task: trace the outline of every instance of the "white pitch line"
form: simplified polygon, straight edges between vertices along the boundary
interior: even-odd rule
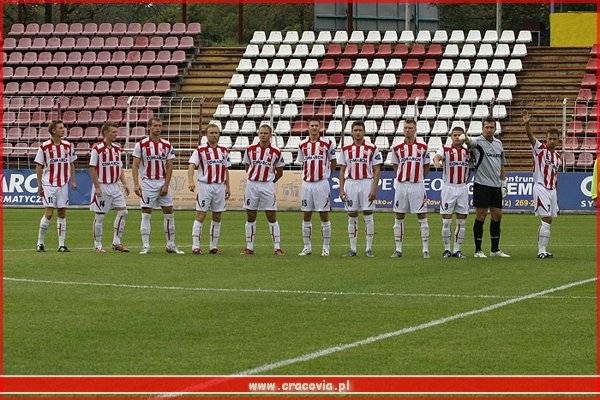
[[[329,291],[303,290],[279,289],[251,288],[224,288],[190,287],[166,286],[131,284],[105,283],[97,282],[65,281],[41,280],[25,278],[3,277],[4,281],[28,283],[65,285],[76,286],[110,287],[115,288],[138,289],[165,290],[207,292],[253,293],[282,294],[320,295],[341,296],[362,296],[385,297],[411,297],[434,298],[453,298],[512,299],[517,296],[476,294],[472,295],[464,294],[428,293],[400,293],[378,292],[351,292]],[[593,296],[538,296],[539,298],[552,299],[597,299]]]
[[[427,322],[417,325],[373,336],[368,337],[364,339],[344,344],[340,344],[325,348],[293,358],[278,361],[235,373],[234,375],[252,375],[266,372],[283,367],[327,356],[331,354],[374,343],[383,340],[418,331],[441,325],[471,316],[488,312],[510,305],[537,297],[596,281],[596,277],[588,279],[574,282],[511,299],[484,307]]]
[[[582,247],[587,248],[596,247],[596,244],[579,244],[575,243],[571,244],[562,244],[558,243],[551,246],[554,247],[571,247],[578,248]],[[11,249],[3,248],[2,252],[36,252],[36,248],[29,248]],[[505,244],[500,247],[526,247],[537,248],[538,244],[535,243],[531,244]],[[93,247],[79,247],[75,248],[68,248],[71,250],[82,251],[87,250],[93,253],[94,249]],[[227,248],[242,248],[244,245],[223,244],[218,247]],[[373,244],[373,247],[378,248],[391,248],[393,251],[393,244],[391,247],[387,244]],[[164,251],[163,246],[157,246],[152,248],[155,253],[163,253]],[[329,247],[348,248],[348,244],[334,244]],[[272,247],[272,244],[255,244],[254,247]],[[421,244],[404,244],[403,247],[421,247]],[[191,248],[191,245],[178,245],[179,248]],[[140,249],[142,246],[127,246],[131,249]],[[55,252],[54,248],[45,250],[50,253]],[[109,248],[107,252],[111,252]],[[293,248],[297,246],[292,246]]]

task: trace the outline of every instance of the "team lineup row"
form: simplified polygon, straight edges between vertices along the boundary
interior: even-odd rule
[[[319,212],[323,240],[321,256],[329,256],[331,233],[329,175],[339,166],[340,194],[348,214],[349,257],[357,256],[357,229],[359,212],[363,213],[366,236],[365,256],[371,257],[374,232],[373,213],[383,158],[376,147],[364,140],[365,130],[363,121],[354,121],[351,128],[353,142],[343,147],[336,158],[335,143],[321,137],[319,120],[310,120],[308,137],[299,144],[297,161],[304,167],[301,197],[303,248],[299,256],[312,255],[312,213]],[[503,191],[505,187],[505,154],[500,140],[494,138],[495,120],[489,118],[483,122],[483,134],[475,138],[467,138],[459,126],[451,132],[451,145],[441,147],[433,157],[433,166],[444,169],[440,211],[442,218],[443,257],[466,258],[460,250],[465,234],[465,222],[469,211],[467,182],[470,174],[474,173],[473,200],[476,212],[473,230],[476,257],[487,257],[481,248],[484,224],[487,214],[491,214],[490,233],[492,257],[510,257],[499,249]],[[141,255],[150,253],[151,216],[152,208],[162,208],[167,253],[184,254],[176,247],[173,202],[169,189],[175,155],[172,145],[161,137],[162,123],[159,118],[151,118],[148,128],[149,136],[136,143],[133,152],[133,191],[140,199],[142,214],[140,229],[142,244]],[[192,253],[201,254],[200,240],[207,213],[211,212],[209,253],[217,255],[221,226],[221,216],[230,195],[228,149],[218,145],[220,132],[218,126],[210,124],[206,129],[207,143],[197,147],[189,158],[188,177],[189,190],[196,193],[196,215],[192,230]],[[393,209],[395,216],[394,230],[395,248],[392,257],[402,257],[405,214],[416,214],[420,227],[423,258],[430,258],[427,195],[423,180],[429,172],[431,159],[426,144],[416,141],[416,122],[407,119],[404,125],[404,141],[392,148],[392,162],[396,176]],[[272,128],[263,124],[258,129],[259,142],[246,148],[243,160],[247,174],[244,201],[247,217],[245,227],[246,245],[241,254],[253,255],[257,212],[265,211],[275,255],[282,256],[278,221],[275,183],[282,177],[284,163],[279,149],[271,145]],[[122,149],[115,141],[118,127],[107,123],[101,129],[103,140],[91,148],[89,171],[94,186],[89,207],[95,214],[93,226],[95,250],[100,253],[105,252],[102,243],[104,216],[111,209],[116,210],[112,248],[121,252],[129,251],[121,242],[127,216],[125,196],[130,194],[123,175]],[[39,227],[37,251],[45,251],[44,240],[54,209],[57,209],[58,252],[69,251],[65,244],[68,185],[76,187],[73,163],[76,159],[73,146],[63,138],[65,131],[62,121],[53,121],[48,127],[51,138],[41,145],[35,158],[39,192],[45,208]],[[559,141],[558,131],[548,131],[544,145],[531,134],[529,114],[523,111],[524,127],[532,146],[535,169],[534,201],[536,214],[541,218],[538,239],[538,258],[549,258],[553,255],[546,250],[550,237],[550,226],[558,211],[556,191],[557,173],[561,160],[556,148]],[[456,215],[456,230],[451,234],[452,214]]]

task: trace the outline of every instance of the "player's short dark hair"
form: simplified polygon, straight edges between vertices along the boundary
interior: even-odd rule
[[[149,118],[148,122],[148,126],[151,126],[154,121],[156,121],[162,124],[162,119],[159,117],[153,117]]]
[[[351,125],[351,129],[353,130],[355,126],[359,126],[363,128],[364,131],[365,129],[365,125],[363,121],[354,121]]]
[[[101,128],[101,132],[102,136],[106,136],[105,135],[111,128],[115,128],[116,130],[117,126],[113,123],[107,122],[108,123],[104,123]]]
[[[318,118],[314,117],[310,117],[307,121],[308,124],[312,123],[310,122],[315,122],[319,123],[319,126],[321,122]]]
[[[550,128],[547,132],[548,135],[553,135],[560,136],[560,133],[558,129],[554,128]]]
[[[271,134],[273,131],[271,126],[267,124],[261,124],[258,129],[260,132],[260,129],[264,127],[268,129]]]
[[[206,128],[205,131],[207,133],[210,127],[211,128],[216,128],[220,134],[220,128],[217,124],[213,123],[209,123]]]
[[[408,119],[404,120],[404,125],[409,124],[415,125],[416,127],[416,121],[413,119]]]
[[[493,124],[495,127],[496,123],[496,122],[494,118],[491,117],[487,117],[483,120],[483,124],[487,123],[485,122]]]
[[[51,135],[55,132],[54,131],[59,124],[63,124],[63,121],[61,120],[52,120],[48,125],[48,130]]]
[[[451,134],[455,132],[456,131],[460,132],[462,134],[466,133],[465,132],[465,131],[462,127],[458,126],[456,126],[451,130]]]

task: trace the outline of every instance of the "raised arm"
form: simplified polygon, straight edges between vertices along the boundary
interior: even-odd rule
[[[525,131],[530,142],[532,146],[535,144],[536,140],[531,131],[530,122],[530,116],[526,110],[522,110],[522,117],[525,129]]]

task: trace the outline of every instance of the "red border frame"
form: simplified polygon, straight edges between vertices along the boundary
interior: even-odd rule
[[[95,393],[116,393],[118,397],[104,395],[104,399],[132,398],[134,393],[182,392],[182,398],[189,398],[190,392],[211,388],[209,392],[202,392],[213,396],[204,399],[223,398],[236,392],[256,396],[261,394],[247,392],[247,382],[320,382],[324,380],[331,382],[339,382],[349,379],[353,384],[353,392],[389,394],[394,393],[418,394],[442,398],[463,399],[465,394],[504,394],[513,397],[525,394],[548,393],[555,397],[584,392],[600,394],[600,327],[597,323],[600,319],[600,281],[596,280],[596,375],[586,376],[343,376],[253,376],[247,377],[197,376],[4,376],[3,338],[0,334],[0,394],[1,398],[36,399],[40,397],[11,396],[4,393],[51,394],[52,398],[71,400],[74,396],[64,396],[70,393],[78,393],[77,398],[84,399]],[[294,3],[313,3],[313,0],[215,0],[211,3]],[[420,1],[415,2],[450,4],[469,4],[496,3],[496,0],[442,0]],[[70,0],[69,3],[139,3],[134,0]],[[596,208],[596,249],[600,249],[600,207]],[[3,224],[0,224],[0,272],[3,276],[4,261],[3,252]],[[201,0],[153,0],[152,3],[209,3]],[[24,3],[29,4],[45,3],[41,0],[7,0],[8,4]],[[597,43],[600,43],[600,19],[597,8],[600,0],[596,0],[597,10]],[[0,280],[0,314],[3,315],[3,280]],[[512,0],[506,3],[529,3],[544,4],[548,2],[525,0]],[[0,86],[0,122],[3,115],[3,86]],[[3,137],[0,141],[0,165],[3,171]],[[507,396],[484,396],[481,400],[507,399]],[[314,393],[311,398],[332,398],[322,393]],[[596,256],[596,277],[600,276],[600,263]],[[307,396],[296,396],[292,393],[285,398],[307,399]],[[562,0],[563,3],[591,3],[575,0]],[[600,83],[600,56],[598,61],[597,80]],[[4,2],[0,6],[0,17],[3,22],[4,6]],[[527,397],[531,400],[548,399],[549,395],[542,397]],[[591,398],[587,396],[575,395],[569,399]],[[0,203],[0,220],[3,221],[3,205]],[[460,393],[463,397],[449,396],[448,393]],[[0,318],[0,332],[3,332],[3,318]],[[214,396],[216,392],[231,392],[220,396]],[[321,2],[335,2],[340,0],[315,0]],[[375,0],[353,0],[357,2],[371,2]],[[405,397],[405,399],[422,399],[422,397]],[[383,2],[395,2],[398,0],[379,0]],[[600,134],[597,145],[600,150]],[[4,33],[0,30],[0,39]],[[597,120],[600,126],[600,115]]]

